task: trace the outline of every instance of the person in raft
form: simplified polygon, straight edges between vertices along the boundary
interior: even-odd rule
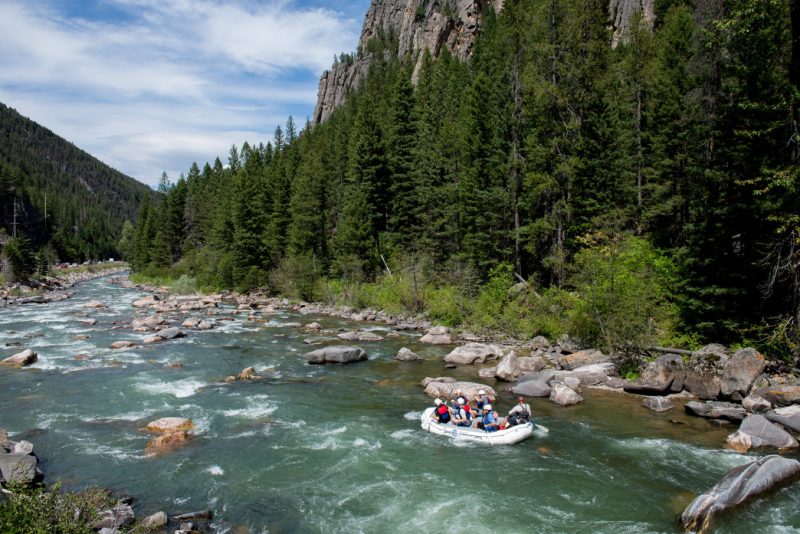
[[[438,422],[444,424],[451,422],[451,409],[438,398],[436,398],[434,402],[435,406],[434,412],[432,413],[431,417]]]
[[[456,426],[464,427],[470,427],[472,418],[470,407],[468,406],[464,397],[459,397],[457,400],[458,407],[455,411],[454,409],[453,420]]]
[[[491,404],[487,403],[482,406],[482,413],[481,417],[476,419],[472,426],[483,429],[487,432],[493,432],[498,430],[498,426],[497,419],[495,418]]]
[[[500,426],[501,429],[511,428],[510,427],[529,422],[532,418],[532,411],[530,405],[526,403],[524,397],[520,396],[517,399],[517,403],[509,412],[507,417],[502,422]]]
[[[490,404],[494,403],[495,399],[488,397],[485,390],[482,389],[478,391],[478,395],[475,400],[479,412],[481,412],[485,404]]]

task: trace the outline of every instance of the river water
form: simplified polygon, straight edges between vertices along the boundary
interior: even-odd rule
[[[303,358],[309,333],[291,323],[319,322],[327,329],[362,327],[385,332],[386,326],[285,312],[265,317],[268,322],[218,322],[215,331],[191,333],[184,339],[122,351],[107,348],[113,341],[128,339],[140,342],[145,336],[120,327],[135,317],[131,302],[144,293],[113,286],[103,279],[77,285],[75,298],[54,304],[0,309],[0,356],[6,357],[22,349],[6,346],[16,342],[39,353],[40,362],[25,370],[0,369],[0,426],[34,443],[49,483],[59,479],[69,489],[97,485],[135,495],[138,516],[162,510],[172,513],[212,509],[218,531],[242,533],[471,532],[679,532],[677,516],[694,495],[706,490],[731,468],[754,458],[720,448],[729,432],[684,415],[680,405],[665,414],[649,413],[632,396],[585,390],[586,403],[562,409],[542,399],[531,404],[537,417],[551,432],[512,446],[492,448],[457,444],[422,431],[417,420],[429,401],[418,384],[423,377],[445,375],[474,380],[474,369],[444,370],[440,357],[447,350],[418,344],[419,333],[401,332],[399,338],[360,344],[370,353],[370,361],[344,366],[308,366]],[[787,487],[716,523],[718,532],[800,532],[800,487]],[[143,452],[151,435],[142,429],[149,421],[166,416],[190,417],[198,425],[192,445],[167,455],[150,457]],[[251,365],[271,379],[225,386],[223,379]],[[392,357],[404,345],[427,358],[423,363],[398,363]],[[81,306],[92,299],[104,302],[109,308],[89,311]],[[512,407],[510,395],[501,393],[498,404],[502,411]],[[97,319],[95,327],[81,324],[88,316]],[[89,339],[71,339],[85,333]]]

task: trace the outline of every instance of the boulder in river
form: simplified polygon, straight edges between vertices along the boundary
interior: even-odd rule
[[[317,322],[313,322],[305,325],[304,328],[317,331],[322,330],[322,326]]]
[[[338,364],[344,364],[367,360],[368,356],[366,352],[359,347],[349,346],[329,346],[309,352],[305,356],[309,364],[325,364],[329,363]]]
[[[711,419],[724,419],[732,421],[742,421],[747,414],[744,408],[740,405],[726,402],[714,401],[708,401],[704,402],[696,401],[688,401],[685,406],[685,410],[688,414]]]
[[[156,335],[166,340],[170,340],[178,338],[186,337],[186,333],[178,327],[170,327],[158,331]]]
[[[581,350],[571,354],[558,356],[557,361],[562,368],[568,370],[573,370],[577,368],[600,363],[608,362],[610,358],[598,350],[588,349],[590,350]]]
[[[246,368],[241,371],[237,378],[240,380],[250,380],[256,377],[255,368],[251,366]]]
[[[149,442],[146,447],[146,454],[150,455],[167,453],[177,448],[183,447],[189,443],[191,439],[191,435],[186,431],[171,431],[169,432],[165,432]]]
[[[195,328],[200,324],[201,320],[200,318],[196,317],[190,317],[183,321],[181,325],[182,328]]]
[[[751,413],[757,413],[766,411],[772,409],[772,404],[768,401],[755,393],[752,393],[744,398],[741,403],[746,410]]]
[[[95,309],[99,309],[106,308],[106,304],[103,303],[99,301],[92,301],[87,303],[83,304],[83,308]]]
[[[132,303],[133,307],[142,308],[148,307],[153,305],[161,299],[155,295],[150,295],[143,298],[137,300]]]
[[[487,385],[471,382],[461,382],[449,377],[444,377],[437,379],[427,379],[423,380],[423,385],[428,396],[433,397],[455,398],[455,394],[456,390],[460,390],[469,400],[476,398],[479,390],[484,390],[490,398],[495,398],[496,394],[495,390]]]
[[[406,347],[402,347],[398,352],[396,356],[395,355],[395,360],[400,361],[422,361],[423,359],[415,353]]]
[[[164,338],[161,337],[157,335],[153,335],[145,338],[143,341],[144,344],[153,344],[160,343],[164,341]]]
[[[551,393],[552,389],[548,382],[536,380],[527,380],[529,381],[519,382],[513,386],[511,390],[514,395],[522,395],[528,397],[549,397]]]
[[[128,340],[122,340],[113,342],[110,346],[111,349],[124,349],[136,347],[136,343]]]
[[[502,349],[498,346],[493,344],[473,343],[469,343],[456,348],[443,358],[445,362],[460,365],[466,365],[478,363],[482,364],[489,360],[495,359],[499,358],[502,353]]]
[[[800,405],[791,405],[791,406],[779,408],[764,414],[767,419],[771,421],[779,424],[796,432],[800,432]]]
[[[669,354],[665,354],[646,364],[636,382],[624,386],[625,391],[635,393],[657,395],[680,391],[683,387],[686,374],[684,362],[680,356]]]
[[[580,395],[564,384],[558,383],[552,384],[552,390],[549,399],[552,402],[561,406],[567,406],[577,404],[583,401],[583,399]]]
[[[453,343],[448,327],[438,326],[429,329],[425,335],[420,338],[420,342],[428,344],[439,345],[449,345]]]
[[[770,447],[781,449],[794,448],[798,447],[798,442],[782,428],[768,420],[764,416],[757,414],[747,415],[738,431],[728,437],[726,446],[740,452],[745,452],[751,449]]]
[[[752,348],[746,348],[738,351],[724,363],[721,381],[721,394],[726,397],[738,395],[740,399],[747,395],[753,385],[758,377],[764,370],[767,364],[764,358],[759,352]]]
[[[34,363],[38,360],[38,355],[30,349],[27,349],[23,351],[1,361],[0,360],[0,365],[3,365],[15,367],[22,367],[30,365]]]
[[[342,333],[337,336],[340,339],[348,341],[373,342],[382,341],[383,337],[379,335],[372,332],[366,331],[351,331]]]
[[[721,388],[720,379],[718,375],[710,372],[707,373],[694,370],[687,370],[684,385],[685,389],[694,395],[702,399],[710,400],[715,399],[719,396]]]
[[[616,366],[611,362],[606,362],[604,363],[592,364],[574,369],[571,374],[579,379],[583,384],[590,385],[594,385],[606,382],[608,376],[612,376],[617,374]]]
[[[645,397],[642,402],[643,406],[653,411],[658,412],[662,412],[667,411],[673,408],[674,406],[671,400],[665,397]]]
[[[684,511],[681,516],[681,522],[684,530],[700,533],[709,532],[712,518],[718,513],[738,506],[762,493],[773,489],[800,476],[800,462],[775,455],[771,455],[759,459],[751,463],[733,468],[708,491],[697,497]]]
[[[166,432],[190,430],[194,428],[194,424],[191,419],[176,417],[164,417],[149,423],[146,428],[150,431],[162,433]]]

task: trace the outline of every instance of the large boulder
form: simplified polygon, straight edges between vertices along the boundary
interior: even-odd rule
[[[779,408],[764,414],[767,419],[771,421],[779,424],[796,432],[800,432],[800,405],[791,405],[791,406]]]
[[[154,295],[150,295],[137,300],[132,303],[133,307],[142,308],[148,307],[153,305],[160,300],[158,296]]]
[[[423,343],[437,345],[449,345],[453,343],[448,327],[438,326],[430,329],[427,332],[419,341]]]
[[[157,455],[167,453],[187,445],[191,440],[191,435],[186,431],[175,431],[165,432],[149,442],[146,446],[145,454],[152,455]]]
[[[528,397],[549,397],[552,391],[552,389],[548,382],[531,380],[530,381],[520,382],[513,386],[511,390],[514,395],[522,395]]]
[[[496,368],[495,373],[496,378],[506,381],[515,381],[521,373],[518,362],[519,358],[515,351],[511,351],[500,360]]]
[[[351,331],[342,333],[337,336],[340,339],[350,341],[369,342],[373,342],[382,341],[383,337],[372,332],[366,331]]]
[[[4,365],[14,367],[22,367],[30,365],[34,363],[38,360],[38,355],[30,349],[27,349],[23,351],[1,361],[0,360],[0,365]]]
[[[17,453],[10,453],[8,454],[0,454],[0,477],[6,482],[16,482],[24,484],[31,484],[36,477],[36,470],[37,460],[35,456],[29,454]]]
[[[658,412],[662,412],[667,411],[673,408],[674,406],[671,400],[665,397],[645,397],[642,402],[643,406],[653,411]]]
[[[741,421],[746,417],[747,413],[745,409],[740,405],[726,402],[712,401],[701,402],[699,401],[689,401],[684,406],[686,413],[693,415],[710,419],[725,419],[731,421]]]
[[[113,342],[110,346],[111,349],[124,349],[136,347],[136,343],[128,340],[122,340]]]
[[[329,346],[309,352],[305,356],[309,364],[346,364],[360,361],[368,360],[368,354],[362,348],[351,346]]]
[[[549,399],[552,402],[561,406],[567,406],[577,404],[583,401],[583,398],[576,392],[564,384],[558,383],[553,384],[551,393]]]
[[[709,345],[692,355],[688,362],[684,387],[689,392],[702,399],[715,399],[721,394],[721,376],[725,363],[729,360],[725,347],[720,345]]]
[[[678,392],[682,390],[686,372],[683,360],[680,356],[671,354],[665,354],[648,363],[642,371],[638,381],[642,386],[651,388],[654,390]]]
[[[604,383],[607,379],[608,376],[612,376],[617,374],[616,366],[611,362],[603,362],[605,363],[600,363],[579,367],[570,372],[571,374],[580,380],[584,385],[594,385]]]
[[[396,356],[395,355],[395,360],[400,361],[421,361],[424,359],[406,347],[402,347],[398,352]]]
[[[684,384],[684,388],[692,394],[702,399],[715,399],[719,396],[721,388],[721,383],[719,375],[708,373],[704,373],[693,370],[687,370]]]
[[[761,415],[757,414],[753,414],[747,416],[742,423],[738,431],[728,437],[726,444],[728,447],[741,452],[745,452],[751,449],[757,448],[774,447],[780,449],[794,448],[798,447],[798,442],[782,428],[771,422]]]
[[[456,390],[461,390],[468,400],[475,399],[478,395],[478,391],[485,390],[487,394],[490,398],[495,398],[496,394],[495,390],[487,385],[471,382],[460,382],[450,378],[452,381],[437,381],[441,379],[423,380],[425,392],[428,396],[433,397],[455,398],[455,394]]]
[[[766,367],[767,363],[762,355],[754,349],[750,348],[746,348],[738,351],[729,359],[723,364],[723,371],[721,379],[721,394],[727,398],[738,394],[740,399],[747,395],[756,380]]]
[[[776,406],[787,406],[800,403],[800,386],[796,385],[781,385],[762,388],[757,388],[754,393]]]
[[[590,350],[581,350],[571,354],[558,356],[557,360],[559,364],[563,369],[570,370],[594,364],[604,363],[609,361],[610,357],[600,352],[602,351],[589,349]]]
[[[147,517],[142,520],[141,525],[144,529],[149,530],[153,530],[160,529],[167,526],[168,521],[168,517],[165,512],[160,511]]]
[[[96,530],[109,529],[116,529],[129,526],[133,524],[135,520],[134,512],[131,506],[120,501],[113,509],[105,510],[98,513],[98,517],[93,526]]]
[[[500,357],[502,353],[502,349],[498,346],[493,344],[473,343],[468,343],[458,347],[444,357],[444,362],[461,365],[466,365],[478,363],[482,364],[489,360],[496,359]]]
[[[170,327],[158,331],[156,335],[163,339],[168,340],[185,337],[186,333],[178,327]]]
[[[160,433],[177,431],[190,430],[195,427],[193,421],[190,419],[175,417],[166,417],[151,422],[146,426],[147,430]]]
[[[797,478],[800,474],[800,462],[775,455],[771,455],[759,459],[751,463],[733,468],[716,484],[708,491],[697,497],[684,511],[681,516],[681,521],[684,531],[705,532],[709,530],[713,516],[718,513],[735,507],[764,492],[775,489],[779,485]]]
[[[741,403],[746,410],[751,413],[755,413],[764,412],[772,408],[772,404],[768,401],[755,393],[752,393],[744,398]]]

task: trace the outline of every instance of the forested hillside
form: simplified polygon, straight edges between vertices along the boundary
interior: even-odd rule
[[[13,236],[16,220],[16,233],[27,237],[35,249],[47,248],[49,256],[65,261],[79,261],[120,256],[117,245],[124,221],[134,221],[141,199],[153,194],[149,187],[113,169],[42,126],[22,116],[13,109],[0,103],[0,231]]]
[[[613,48],[606,1],[595,0],[507,0],[497,17],[489,7],[469,61],[458,61],[444,49],[438,59],[423,52],[416,85],[410,83],[417,58],[400,54],[393,32],[383,32],[346,61],[373,54],[366,80],[324,123],[297,131],[291,119],[269,142],[232,148],[227,164],[196,165],[155,205],[144,199],[135,236],[135,268],[141,272],[195,275],[207,287],[247,289],[262,286],[307,299],[346,298],[357,304],[400,303],[407,311],[426,311],[439,321],[495,327],[519,334],[571,335],[613,349],[661,341],[690,345],[706,341],[754,343],[777,356],[797,356],[800,285],[800,166],[800,15],[797,0],[667,0],[656,2],[654,26],[634,16],[627,35]],[[441,16],[448,17],[448,2],[440,2]]]

